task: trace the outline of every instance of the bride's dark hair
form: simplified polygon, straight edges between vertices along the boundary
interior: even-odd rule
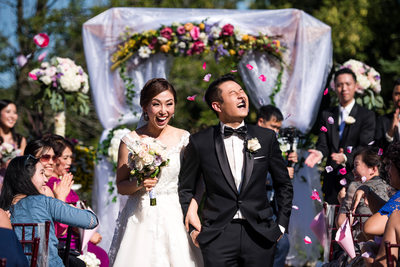
[[[141,91],[140,98],[140,106],[143,107],[147,106],[153,98],[164,91],[169,91],[173,94],[175,105],[177,102],[176,92],[172,84],[167,81],[166,79],[162,78],[153,78],[146,82],[146,83]]]

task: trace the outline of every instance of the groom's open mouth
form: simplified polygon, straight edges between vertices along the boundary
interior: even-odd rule
[[[246,109],[247,107],[246,108],[246,104],[245,100],[241,100],[237,105],[238,108],[241,109]]]

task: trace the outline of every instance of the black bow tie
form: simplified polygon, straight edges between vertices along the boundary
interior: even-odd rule
[[[230,127],[226,127],[225,125],[224,130],[224,135],[225,137],[229,137],[233,135],[232,134],[236,133],[239,136],[243,138],[245,138],[247,133],[247,129],[246,126],[239,127],[238,129],[234,129]]]

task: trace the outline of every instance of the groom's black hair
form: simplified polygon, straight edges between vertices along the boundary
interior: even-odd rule
[[[353,81],[354,80],[356,84],[357,82],[357,78],[354,72],[349,68],[344,68],[340,69],[334,73],[334,81],[336,82],[338,76],[342,75],[343,74],[349,74],[353,77]]]
[[[218,102],[223,103],[223,100],[221,96],[221,91],[219,87],[222,83],[229,81],[237,82],[234,75],[230,74],[225,74],[212,82],[206,91],[205,96],[205,100],[208,105],[214,112],[218,117],[218,113],[212,108],[212,102]]]

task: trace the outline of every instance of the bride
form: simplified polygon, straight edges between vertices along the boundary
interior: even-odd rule
[[[145,125],[123,137],[119,149],[117,169],[117,181],[118,194],[129,195],[129,199],[119,216],[109,255],[111,266],[158,266],[162,267],[169,266],[179,266],[186,267],[203,265],[200,250],[193,245],[183,223],[183,217],[177,191],[178,185],[178,176],[180,168],[180,157],[189,140],[189,132],[173,127],[168,124],[170,120],[174,115],[176,99],[176,92],[172,85],[166,80],[162,78],[155,78],[148,81],[143,87],[140,97],[140,104],[143,110],[143,117],[146,123]],[[154,139],[166,148],[169,161],[168,165],[161,168],[161,173],[155,178],[146,178],[138,187],[137,180],[129,178],[130,170],[128,166],[128,155],[135,142],[146,139]],[[149,190],[156,195],[156,205],[150,207]]]

